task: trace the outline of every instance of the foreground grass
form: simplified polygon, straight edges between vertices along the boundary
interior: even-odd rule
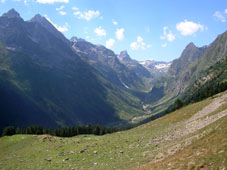
[[[188,169],[197,169],[205,167],[210,167],[211,169],[226,168],[227,148],[227,118],[226,116],[207,126],[191,134],[186,135],[173,140],[169,140],[164,138],[172,129],[183,128],[180,123],[187,120],[207,105],[214,99],[210,98],[201,102],[190,105],[154,121],[130,130],[102,136],[85,135],[69,138],[63,138],[46,136],[28,135],[16,135],[9,137],[4,137],[0,138],[0,169],[87,169],[131,169],[135,168],[148,169]],[[224,105],[210,115],[214,115],[226,109],[226,103]],[[167,152],[168,148],[172,148],[179,145],[181,145],[171,153]],[[219,96],[227,93],[218,94]]]

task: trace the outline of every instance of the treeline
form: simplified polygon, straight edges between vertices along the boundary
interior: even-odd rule
[[[191,103],[193,103],[201,101],[216,94],[227,90],[227,55],[226,57],[219,61],[215,64],[214,65],[209,67],[209,69],[205,72],[203,74],[200,79],[195,82],[194,86],[191,87],[186,93],[176,100],[174,104],[169,107],[165,112],[165,114],[172,112],[178,109]],[[209,75],[215,76],[210,80],[209,80],[203,84],[203,81],[202,77],[210,77]]]
[[[193,95],[189,95],[185,100],[186,105],[187,104],[197,102],[212,96],[216,94],[224,91],[227,90],[227,82],[218,83],[214,83],[210,82],[205,88],[201,88],[201,89],[196,91]]]
[[[169,106],[169,107],[165,112],[165,114],[172,112],[178,109],[182,108],[182,107],[192,103],[198,102],[203,100],[214,95],[227,90],[227,82],[218,83],[214,84],[211,83],[213,82],[209,82],[209,83],[210,84],[203,88],[201,88],[195,91],[192,95],[188,95],[186,98],[180,99],[180,98],[175,101],[173,105]]]
[[[2,134],[2,136],[11,136],[17,134],[31,134],[35,135],[48,134],[53,136],[66,137],[71,137],[83,134],[87,134],[102,135],[116,132],[129,129],[130,128],[110,128],[98,125],[92,125],[88,124],[87,126],[83,126],[67,127],[53,129],[49,128],[44,128],[40,126],[30,126],[26,128],[16,128],[13,126],[9,126],[4,128]]]

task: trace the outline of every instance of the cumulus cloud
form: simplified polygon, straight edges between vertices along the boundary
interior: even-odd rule
[[[222,22],[226,22],[227,20],[227,16],[224,15],[227,14],[227,9],[225,9],[223,13],[219,11],[217,11],[212,15]]]
[[[137,37],[137,42],[140,43],[143,41],[143,38],[140,36]]]
[[[59,11],[59,14],[61,15],[65,15],[68,14],[64,11]]]
[[[115,40],[111,38],[110,39],[106,41],[106,48],[110,49],[114,46],[115,42]]]
[[[134,50],[138,50],[140,47],[138,43],[136,42],[132,42],[130,45],[131,49]]]
[[[3,3],[7,0],[0,0],[1,3]]]
[[[95,27],[94,33],[98,36],[106,36],[106,32],[105,29],[104,29],[100,26],[96,28]]]
[[[112,20],[113,25],[118,25],[118,22],[114,20]]]
[[[63,5],[58,8],[55,9],[58,11],[62,10],[66,7]]]
[[[64,11],[62,10],[66,7],[63,5],[58,8],[56,8],[56,11],[58,11],[60,15],[64,15],[68,14]]]
[[[205,27],[203,26],[205,25],[201,25],[201,24],[190,21],[184,20],[185,21],[176,24],[176,29],[182,34],[180,35],[186,36],[191,35],[200,30],[201,31],[203,31]]]
[[[60,3],[67,3],[70,1],[68,0],[37,0],[38,3],[47,4]]]
[[[92,10],[88,10],[87,12],[83,12],[79,11],[80,10],[76,7],[71,8],[75,11],[74,13],[75,17],[76,15],[78,19],[84,19],[88,21],[90,21],[92,19],[96,18],[100,16],[100,13],[97,9],[96,11]]]
[[[151,48],[151,44],[147,44],[144,42],[142,37],[140,36],[138,36],[136,41],[131,43],[130,46],[132,50],[137,50],[141,49],[144,50],[150,48]]]
[[[72,7],[72,9],[75,11],[80,9],[76,7]]]
[[[114,34],[116,34],[116,38],[119,40],[124,40],[124,30],[125,32],[124,28],[119,28],[121,29],[117,29],[116,33]]]
[[[165,40],[166,39],[170,42],[174,41],[175,39],[175,35],[173,34],[172,33],[168,28],[169,27],[164,26],[166,27],[163,27],[163,35],[159,37],[161,38],[159,39]]]
[[[59,26],[51,21],[50,18],[49,19],[47,15],[45,15],[45,17],[57,30],[61,32],[67,32],[69,27],[69,25],[66,21],[65,24],[63,26]]]

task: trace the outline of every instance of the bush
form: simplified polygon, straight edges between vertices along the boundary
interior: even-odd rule
[[[14,126],[7,126],[9,127],[5,127],[3,130],[2,136],[11,136],[15,134],[16,134],[16,130]]]

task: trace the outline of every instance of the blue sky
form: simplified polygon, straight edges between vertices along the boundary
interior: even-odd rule
[[[69,39],[73,36],[85,39],[95,44],[100,44],[108,47],[118,54],[123,50],[127,50],[130,56],[135,59],[141,61],[151,59],[161,61],[170,61],[179,57],[186,45],[193,41],[198,47],[210,44],[217,36],[227,30],[227,0],[192,0],[188,1],[180,0],[95,0],[0,0],[0,16],[12,8],[18,11],[24,20],[28,20],[38,13],[46,17]]]

